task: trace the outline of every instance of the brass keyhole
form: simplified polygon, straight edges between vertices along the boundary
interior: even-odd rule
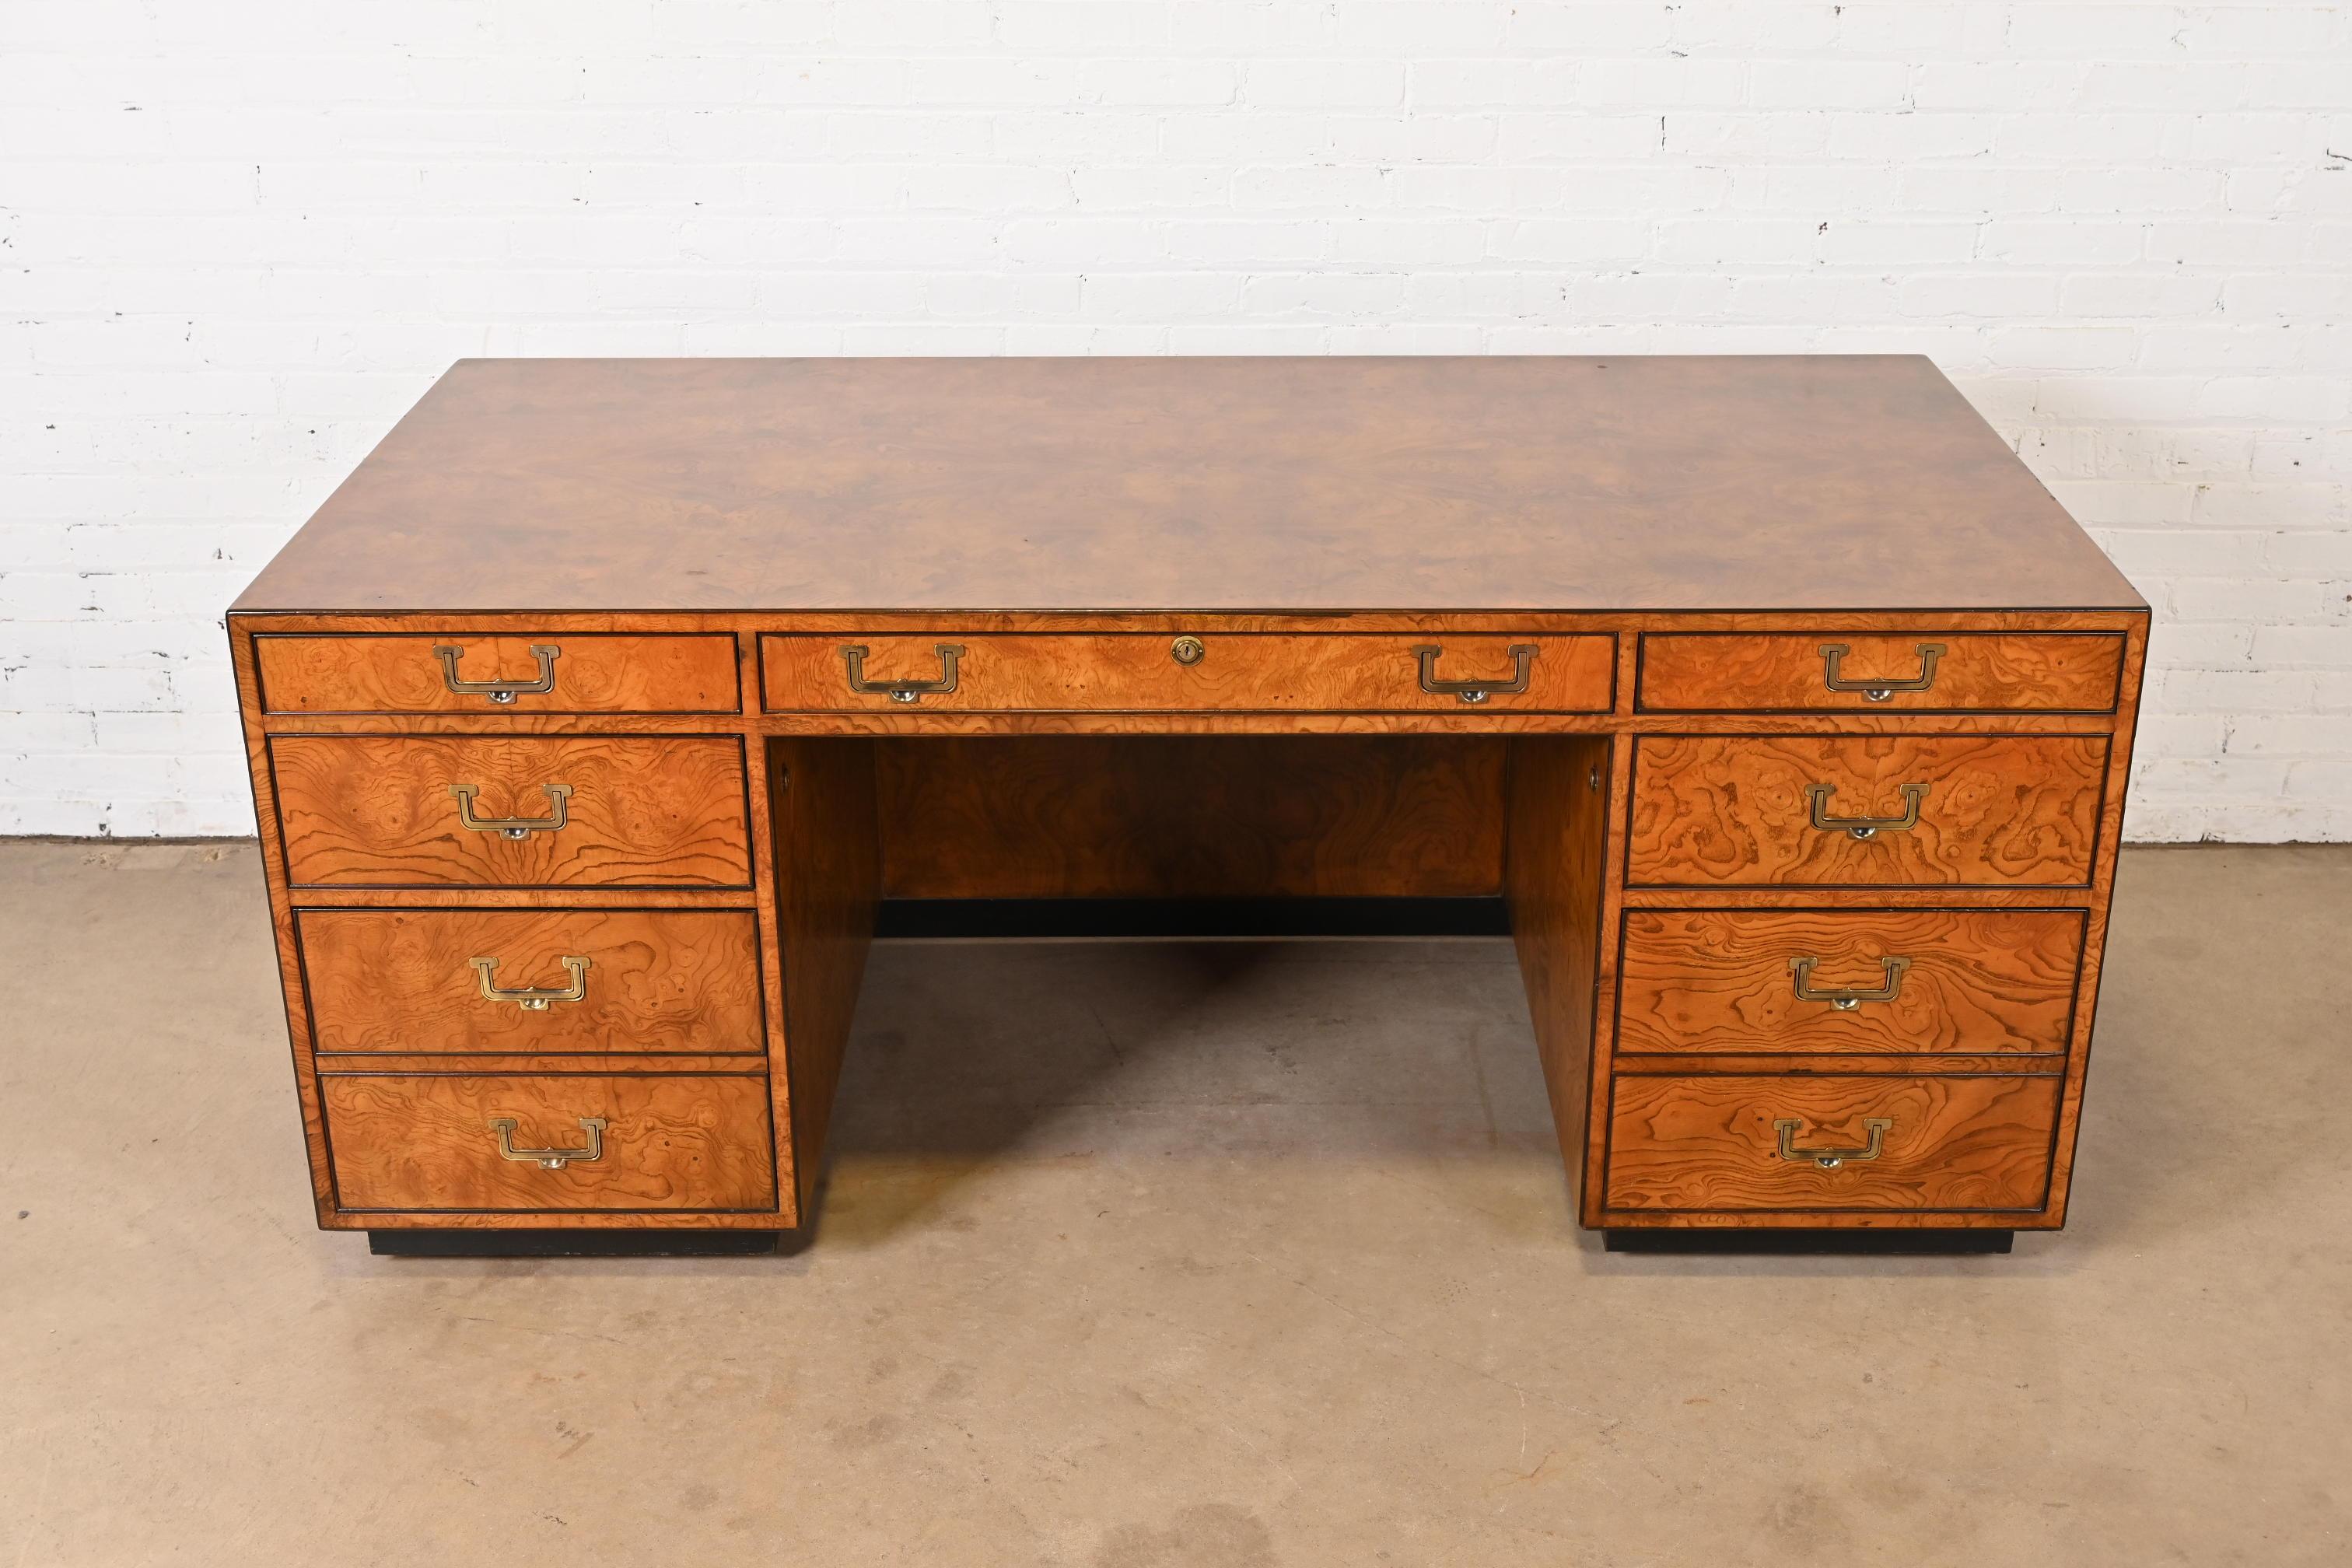
[[[1204,658],[1205,647],[1198,637],[1184,635],[1173,640],[1171,648],[1171,656],[1178,664],[1189,667],[1198,663]]]

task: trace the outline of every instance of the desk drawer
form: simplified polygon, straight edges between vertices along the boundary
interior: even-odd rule
[[[255,647],[264,708],[272,713],[609,713],[739,712],[741,704],[735,640],[731,635],[390,634],[379,635],[257,637]]]
[[[745,766],[741,742],[732,737],[596,737],[277,736],[268,742],[289,879],[295,886],[747,887],[751,877]]]
[[[752,1075],[322,1075],[320,1083],[338,1204],[344,1210],[515,1212],[609,1211],[767,1211],[776,1206],[768,1079]]]
[[[1783,1210],[2031,1211],[2045,1206],[2063,1078],[2055,1076],[1620,1076],[1613,1082],[1606,1187],[1608,1208],[1633,1211],[1721,1213]]]
[[[1774,737],[1770,736],[1643,736],[1636,742],[1628,863],[1629,883],[1650,886],[2086,886],[2092,868],[2109,744],[2105,736]]]
[[[1724,634],[1648,634],[1642,637],[1638,707],[1644,711],[1801,711],[2112,712],[2116,706],[2124,649],[2122,634],[1928,634],[1874,635],[1837,632],[1780,635]]]
[[[304,910],[296,916],[316,1047],[322,1053],[757,1053],[764,1048],[756,921],[749,910]]]
[[[1626,914],[1617,1047],[1620,1054],[1860,1053],[2015,1053],[2061,1055],[2066,1050],[2086,920],[2082,910],[1849,910],[1831,911],[1636,910]]]
[[[761,640],[763,704],[769,711],[1231,710],[1259,711],[1601,712],[1612,708],[1615,638],[1600,635],[1168,634],[766,636]]]

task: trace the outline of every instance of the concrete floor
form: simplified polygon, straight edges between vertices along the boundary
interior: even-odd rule
[[[819,1237],[797,1257],[738,1260],[393,1261],[312,1228],[257,869],[248,847],[0,847],[0,1563],[1042,1564],[1185,1568],[1300,1564],[2339,1564],[2352,1560],[2351,849],[2136,849],[2126,856],[2071,1229],[1990,1259],[1669,1258],[1605,1255],[1572,1225],[1509,950],[1501,943],[882,948],[869,982]]]

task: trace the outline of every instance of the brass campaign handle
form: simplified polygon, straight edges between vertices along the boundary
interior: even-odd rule
[[[550,693],[554,684],[553,665],[561,651],[555,645],[531,645],[529,650],[538,664],[537,675],[530,681],[461,679],[457,669],[464,650],[455,646],[436,646],[433,651],[440,662],[446,689],[453,694],[487,696],[491,702],[502,705],[511,704],[519,695]]]
[[[1801,1150],[1794,1147],[1794,1138],[1802,1123],[1793,1119],[1775,1121],[1780,1159],[1795,1162],[1810,1160],[1822,1169],[1834,1169],[1848,1162],[1860,1163],[1877,1160],[1883,1152],[1885,1137],[1894,1123],[1890,1118],[1868,1118],[1863,1122],[1867,1135],[1864,1147],[1858,1149],[1815,1148]]]
[[[1514,694],[1525,692],[1528,686],[1532,661],[1538,650],[1535,645],[1512,644],[1507,650],[1514,661],[1514,676],[1507,682],[1486,679],[1438,679],[1434,667],[1444,649],[1438,645],[1420,645],[1411,648],[1417,658],[1421,689],[1432,695],[1454,695],[1465,704],[1484,703],[1491,693]]]
[[[1904,976],[1913,962],[1909,957],[1882,957],[1883,983],[1879,987],[1815,988],[1810,984],[1811,973],[1821,961],[1817,956],[1801,956],[1790,959],[1793,994],[1799,1001],[1826,1003],[1839,1011],[1852,1011],[1864,1002],[1890,1002],[1897,998]]]
[[[960,645],[936,645],[934,650],[941,664],[941,676],[935,680],[867,681],[864,675],[864,661],[870,650],[865,646],[850,645],[839,650],[845,660],[849,688],[857,693],[887,695],[891,700],[904,704],[916,703],[922,695],[951,693],[957,689],[959,660],[967,650]]]
[[[1824,661],[1824,678],[1827,689],[1835,692],[1860,692],[1870,702],[1885,702],[1893,693],[1927,691],[1933,686],[1938,660],[1947,651],[1945,644],[1915,644],[1921,666],[1920,675],[1911,679],[1892,680],[1880,678],[1842,679],[1842,659],[1851,651],[1847,644],[1822,645],[1819,650]]]
[[[1828,783],[1809,785],[1811,826],[1823,831],[1845,831],[1857,840],[1867,840],[1882,830],[1893,832],[1915,829],[1920,821],[1921,805],[1930,786],[1927,783],[1920,782],[1901,784],[1898,792],[1906,802],[1903,815],[1891,817],[1841,817],[1829,815],[1826,808],[1835,796],[1836,786]]]
[[[520,1163],[532,1163],[549,1171],[559,1170],[571,1163],[594,1163],[604,1157],[603,1135],[607,1123],[604,1118],[577,1118],[588,1139],[583,1149],[518,1149],[511,1141],[518,1122],[510,1118],[496,1118],[488,1123],[497,1135],[499,1154],[504,1159]]]
[[[470,831],[493,832],[511,840],[526,839],[534,832],[553,832],[565,826],[568,820],[568,801],[573,786],[555,783],[540,786],[551,804],[552,815],[544,818],[509,818],[480,817],[474,813],[478,786],[471,784],[449,785],[449,794],[457,800],[459,826]]]
[[[488,1001],[514,1004],[527,1011],[546,1011],[553,1002],[575,1003],[585,999],[585,973],[592,964],[585,957],[563,956],[558,961],[570,975],[569,984],[560,988],[530,987],[499,988],[493,979],[500,960],[478,956],[467,961],[478,973],[480,994]]]

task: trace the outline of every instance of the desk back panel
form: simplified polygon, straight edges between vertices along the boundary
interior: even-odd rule
[[[1504,737],[1260,735],[1254,736],[1056,736],[889,738],[876,742],[884,893],[892,898],[1480,897],[1502,892]]]

